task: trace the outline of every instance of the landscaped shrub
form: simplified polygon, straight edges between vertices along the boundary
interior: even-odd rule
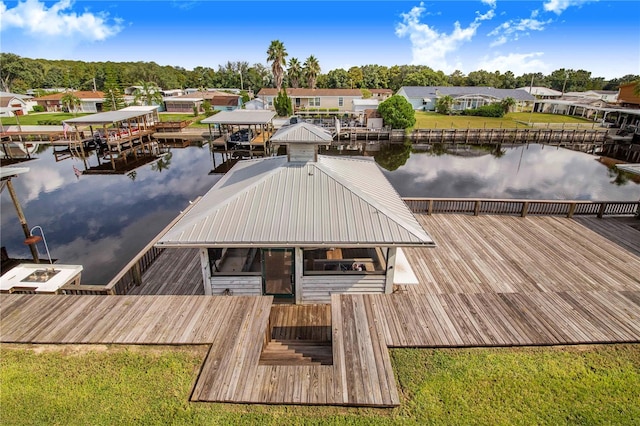
[[[34,105],[32,109],[33,112],[44,112],[45,110],[44,106],[40,105]]]
[[[474,116],[492,117],[496,117],[500,118],[504,116],[505,111],[502,105],[498,103],[491,104],[482,106],[475,109],[468,109],[463,111],[463,115]]]

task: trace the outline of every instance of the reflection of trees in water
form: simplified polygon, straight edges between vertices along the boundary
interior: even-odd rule
[[[610,182],[617,186],[621,186],[626,185],[629,181],[631,177],[629,173],[616,167],[615,165],[610,165],[612,166],[608,166],[608,176],[614,179]]]
[[[374,156],[375,162],[388,171],[393,171],[404,165],[410,156],[412,149],[412,145],[410,141],[404,141],[402,144],[386,143],[380,145],[380,149]]]
[[[168,152],[168,153],[164,155],[153,164],[151,165],[151,169],[154,171],[161,172],[164,170],[168,170],[170,166],[172,156],[172,152]]]
[[[36,154],[40,154],[48,150],[51,145],[49,144],[37,144],[36,148],[34,152]]]

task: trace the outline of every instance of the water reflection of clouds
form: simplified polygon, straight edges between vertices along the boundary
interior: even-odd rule
[[[97,283],[105,282],[132,257],[192,200],[206,192],[220,177],[207,175],[212,166],[208,149],[189,148],[173,150],[170,166],[160,172],[154,171],[150,164],[136,169],[135,181],[126,175],[83,175],[77,178],[73,172],[74,161],[70,160],[55,162],[51,151],[41,153],[40,159],[24,164],[31,168],[30,172],[12,180],[30,226],[41,225],[45,231],[52,255],[62,263],[79,263],[84,265],[86,282]],[[6,246],[11,257],[29,257],[28,248],[22,243],[24,236],[10,199],[2,194],[2,245]]]
[[[517,198],[558,199],[627,200],[637,199],[640,192],[640,187],[632,182],[622,186],[612,185],[607,168],[598,162],[595,156],[549,146],[531,145],[504,149],[504,155],[499,158],[489,155],[474,157],[465,157],[450,155],[433,156],[423,153],[413,153],[406,164],[392,173],[386,173],[389,178],[402,196]]]

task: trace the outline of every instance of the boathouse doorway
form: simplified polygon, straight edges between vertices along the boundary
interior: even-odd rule
[[[293,303],[295,300],[295,282],[294,259],[294,248],[268,248],[261,250],[262,262],[263,290],[263,295],[271,295],[279,301],[285,302],[289,301]]]

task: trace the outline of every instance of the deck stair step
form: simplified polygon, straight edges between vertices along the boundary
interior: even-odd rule
[[[297,340],[274,340],[269,341],[263,349],[259,363],[265,365],[332,365],[332,347],[331,342],[323,341]]]

